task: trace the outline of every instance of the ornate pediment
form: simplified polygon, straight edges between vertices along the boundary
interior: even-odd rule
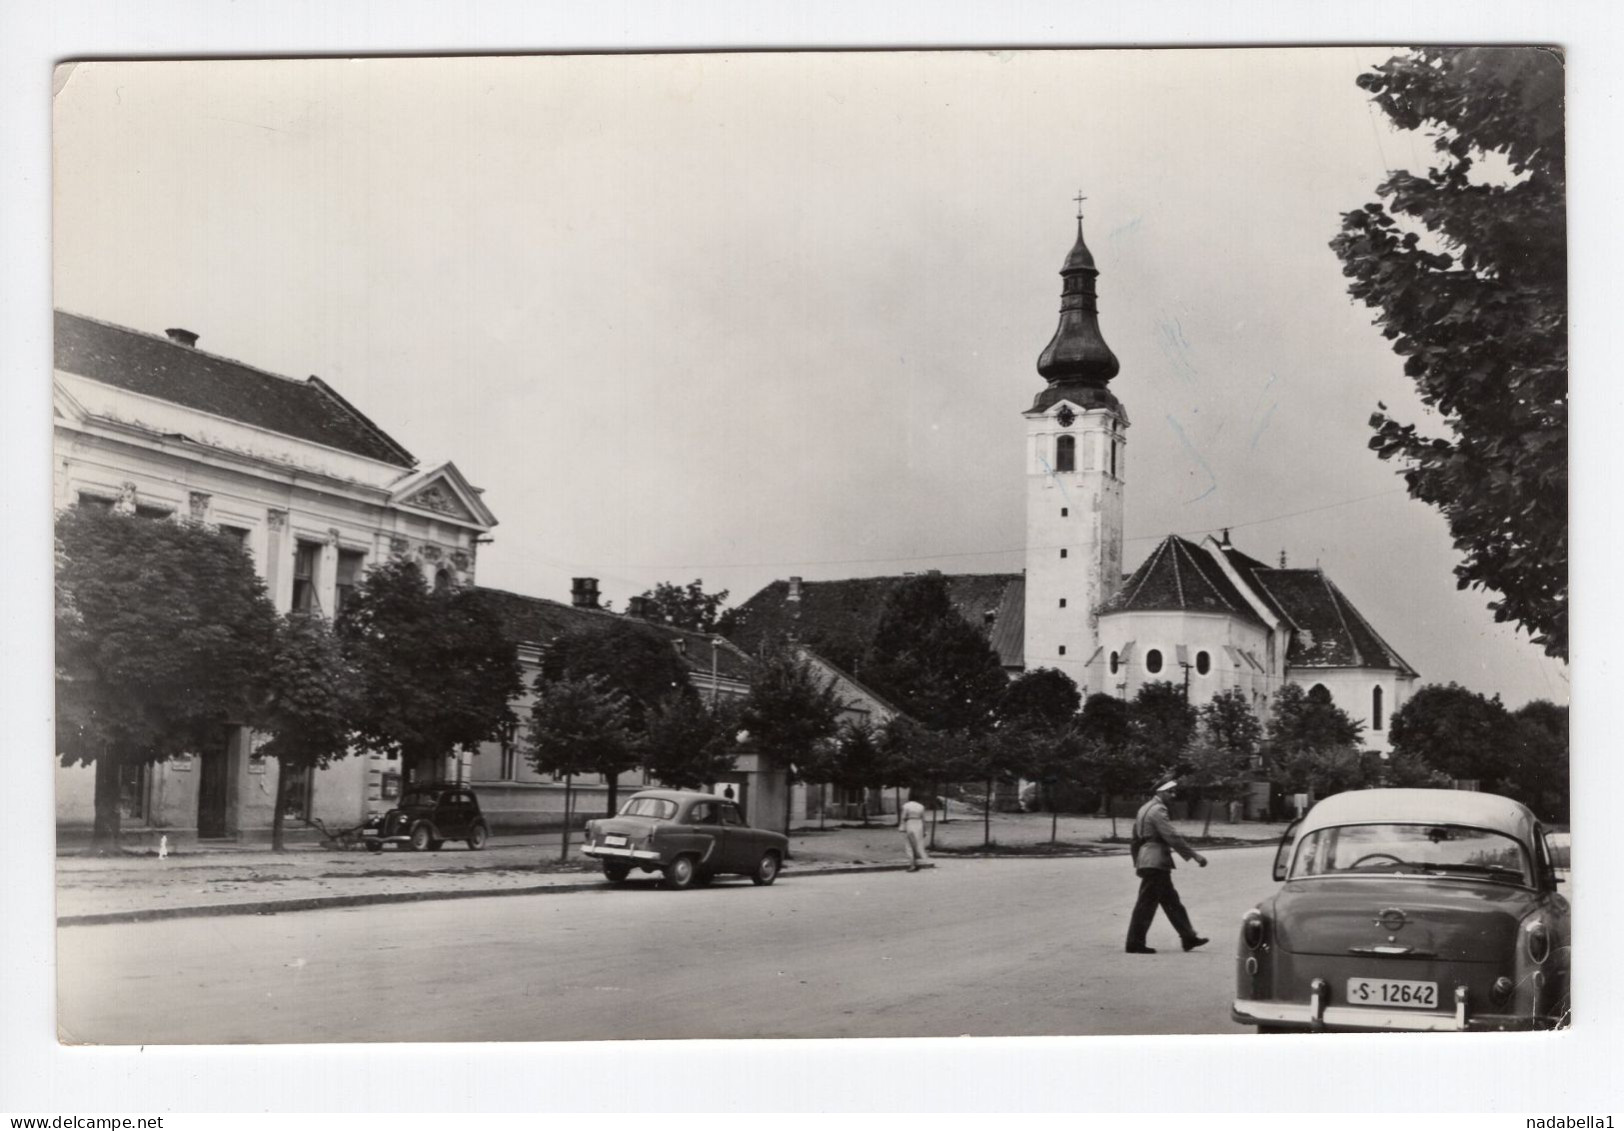
[[[474,517],[443,481],[436,481],[430,483],[402,499],[402,505],[415,507],[441,514],[464,521],[470,520]]]

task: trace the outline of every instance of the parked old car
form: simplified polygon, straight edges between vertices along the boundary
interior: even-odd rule
[[[648,873],[663,872],[665,885],[676,890],[708,883],[719,874],[747,875],[757,885],[771,885],[777,877],[788,850],[787,836],[747,826],[735,802],[706,793],[669,790],[645,790],[632,795],[613,818],[600,818],[587,822],[583,853],[601,860],[606,877],[613,883],[625,882],[634,867]]]
[[[415,851],[439,850],[447,840],[464,840],[472,851],[483,849],[489,837],[489,828],[474,791],[465,785],[446,783],[409,786],[397,805],[381,816],[371,818],[361,831],[361,838],[369,850],[378,852],[388,843]]]
[[[1545,830],[1527,807],[1501,796],[1452,790],[1382,789],[1342,793],[1322,801],[1285,834],[1276,857],[1273,877],[1284,886],[1245,915],[1240,932],[1233,1020],[1261,1031],[1500,1030],[1556,1027],[1565,1024],[1569,1001],[1570,907],[1562,893]]]

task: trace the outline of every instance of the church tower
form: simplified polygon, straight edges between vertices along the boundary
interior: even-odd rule
[[[1126,412],[1107,387],[1120,365],[1099,331],[1096,295],[1097,268],[1084,240],[1079,210],[1076,240],[1060,272],[1063,280],[1059,325],[1036,366],[1047,384],[1024,415],[1026,422],[1027,535],[1025,581],[1024,659],[1026,671],[1052,666],[1068,674],[1086,694],[1111,689],[1090,685],[1088,673],[1100,643],[1096,610],[1121,584]]]

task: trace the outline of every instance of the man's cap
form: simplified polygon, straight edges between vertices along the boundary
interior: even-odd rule
[[[1178,785],[1177,780],[1169,780],[1155,788],[1154,792],[1158,794],[1175,790]]]

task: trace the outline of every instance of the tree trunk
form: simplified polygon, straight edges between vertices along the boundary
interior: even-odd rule
[[[1105,803],[1106,811],[1111,823],[1111,838],[1114,842],[1117,837],[1117,826],[1114,811],[1114,800],[1113,796],[1107,793],[1105,796]]]
[[[272,831],[272,851],[279,853],[285,851],[284,836],[284,817],[289,778],[289,766],[278,756],[277,761],[277,783],[275,792]]]
[[[937,821],[935,800],[943,800],[943,812],[945,817],[945,799],[940,798],[940,787],[933,787],[934,793],[930,810],[930,818],[929,846],[933,851],[936,846],[936,829]]]
[[[820,832],[826,829],[827,787],[827,783],[820,783],[820,789],[819,802],[820,806],[819,821]]]
[[[991,846],[990,833],[990,817],[993,805],[993,778],[988,778],[984,809],[984,848]]]
[[[619,771],[607,775],[607,796],[606,817],[613,817],[617,814],[618,804],[618,785]]]
[[[1202,835],[1204,839],[1209,837],[1212,819],[1213,801],[1209,797],[1206,801],[1206,808],[1205,821]]]
[[[894,795],[896,811],[896,827],[900,829],[902,826],[902,804],[900,796],[900,787],[894,787]]]
[[[119,787],[119,759],[115,750],[110,747],[101,752],[95,759],[93,850],[98,855],[117,850],[120,832]]]
[[[1050,787],[1045,786],[1045,793],[1051,813],[1051,845],[1057,844],[1058,809],[1054,801]]]
[[[561,840],[560,862],[567,862],[569,852],[573,797],[572,788],[572,774],[567,773],[565,777],[566,791],[565,798],[566,802]]]

